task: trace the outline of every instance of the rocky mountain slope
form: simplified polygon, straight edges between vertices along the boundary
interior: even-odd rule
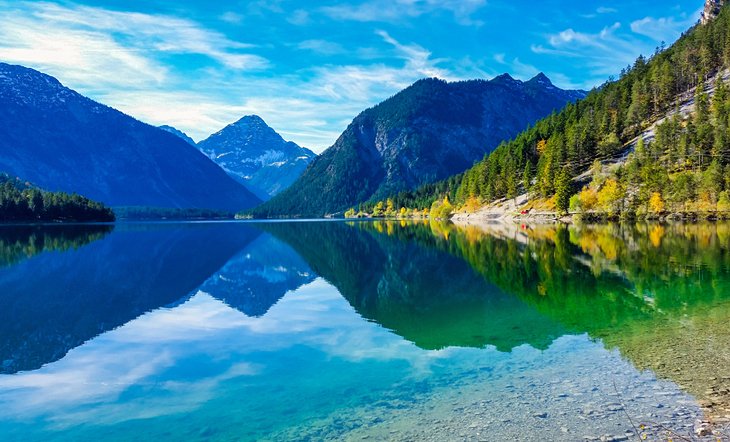
[[[292,216],[319,216],[341,212],[362,202],[440,180],[464,171],[503,141],[511,138],[533,122],[586,95],[581,91],[565,91],[555,87],[545,75],[541,74],[526,82],[518,81],[506,74],[489,81],[480,80],[451,83],[436,79],[422,80],[382,103],[361,113],[349,126],[332,147],[316,158],[298,181],[275,198],[254,211],[254,216],[265,217]]]
[[[287,142],[258,116],[249,115],[226,127],[198,144],[200,150],[219,165],[232,177],[244,185],[261,199],[268,200],[290,186],[299,177],[316,155],[311,151],[292,142]]]
[[[188,143],[160,129],[140,122],[122,113],[93,101],[64,86],[54,78],[31,69],[0,63],[0,170],[23,178],[51,191],[75,192],[111,206],[145,206],[183,208],[205,208],[235,211],[250,208],[261,201]]]

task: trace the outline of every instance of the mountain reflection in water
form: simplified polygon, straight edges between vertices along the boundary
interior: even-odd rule
[[[231,337],[238,326],[267,329],[236,338],[242,341],[231,350],[264,365],[263,355],[270,353],[283,378],[261,379],[255,390],[272,398],[290,396],[289,390],[310,389],[309,395],[335,386],[288,384],[285,390],[268,391],[271,386],[294,375],[287,371],[304,363],[309,373],[342,373],[338,380],[344,386],[351,380],[326,355],[311,355],[303,349],[344,339],[352,348],[336,350],[356,354],[360,351],[388,360],[394,353],[380,355],[357,336],[340,336],[340,329],[365,330],[365,324],[350,324],[355,313],[380,328],[366,332],[390,334],[390,344],[418,360],[424,352],[446,358],[450,349],[470,350],[475,358],[498,352],[506,358],[525,353],[526,347],[550,354],[551,348],[564,348],[565,335],[590,336],[591,345],[617,351],[638,370],[648,369],[697,398],[708,418],[721,423],[730,412],[730,324],[730,224],[525,226],[507,225],[458,227],[450,224],[379,221],[371,222],[209,223],[33,228],[6,227],[0,230],[0,374],[39,370],[107,332],[131,324],[150,311],[160,312],[142,322],[173,316],[177,305],[204,309],[222,303],[235,310],[225,312],[215,306],[217,317],[230,319]],[[320,277],[335,287],[337,300],[329,299],[320,306],[290,300],[282,313],[291,316],[292,349],[255,348],[249,355],[242,346],[258,342],[258,333],[278,333],[286,318],[266,322],[276,304],[300,288],[311,285],[310,296],[325,283],[310,284]],[[369,397],[374,384],[347,387]],[[321,335],[296,334],[300,327],[310,327]],[[449,376],[456,376],[462,369],[454,359]],[[403,383],[404,392],[426,388]],[[254,434],[267,435],[264,424]],[[364,373],[375,368],[357,366]],[[397,375],[384,365],[378,369]],[[205,368],[213,362],[195,362]]]

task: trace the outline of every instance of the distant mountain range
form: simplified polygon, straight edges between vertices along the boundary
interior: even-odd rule
[[[572,102],[585,97],[586,92],[559,90],[543,73],[524,83],[505,74],[490,81],[478,80],[450,83],[436,79],[421,80],[389,99],[357,116],[332,147],[316,158],[299,179],[290,187],[252,212],[257,217],[278,217],[283,216],[316,217],[341,212],[362,202],[418,187],[463,172],[496,148],[498,144],[512,138],[529,125]]]
[[[262,200],[268,200],[290,186],[304,171],[309,164],[316,156],[311,150],[299,146],[292,142],[287,142],[258,116],[252,115],[244,117],[197,144],[200,150],[219,165],[232,177],[244,185]]]
[[[0,152],[0,171],[23,177],[48,190],[77,193],[112,206],[138,206],[188,209],[249,210],[263,201],[275,198],[252,212],[257,216],[317,216],[339,213],[362,202],[409,190],[462,172],[530,124],[573,101],[585,97],[585,92],[559,90],[543,73],[524,83],[505,74],[490,81],[479,80],[451,83],[435,79],[424,79],[356,117],[334,145],[318,158],[312,151],[285,140],[256,115],[246,116],[197,144],[185,133],[170,126],[152,127],[68,89],[54,78],[31,69],[0,63]]]
[[[236,211],[250,208],[260,203],[259,199],[238,183],[194,147],[161,129],[142,123],[120,112],[91,100],[64,86],[54,78],[31,69],[0,63],[0,171],[19,176],[51,191],[75,192],[111,206],[141,206],[183,208],[203,208]]]

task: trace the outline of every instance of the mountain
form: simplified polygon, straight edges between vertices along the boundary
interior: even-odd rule
[[[203,208],[235,211],[255,206],[260,200],[232,179],[194,147],[167,132],[140,122],[120,112],[91,100],[64,86],[54,78],[31,69],[0,63],[0,170],[24,178],[49,191],[75,192],[111,206],[146,206],[178,208]]]
[[[167,125],[163,125],[158,128],[177,136],[185,141],[189,144],[194,146],[196,145],[195,141],[184,132],[177,129],[171,126]]]
[[[462,175],[454,178],[456,185],[446,191],[431,195],[431,201],[441,200],[446,192],[457,210],[476,211],[480,205],[505,198],[530,197],[526,204],[511,211],[529,213],[531,209],[557,216],[569,213],[590,218],[686,218],[730,218],[730,100],[730,9],[725,2],[709,1],[705,20],[689,29],[672,45],[647,58],[640,56],[629,69],[624,69],[619,79],[607,82],[593,91],[584,99],[546,118],[503,145]],[[404,197],[395,203],[409,207]],[[412,200],[429,201],[422,194]]]
[[[218,164],[231,176],[244,185],[261,199],[267,200],[290,186],[302,173],[316,155],[311,151],[292,142],[287,142],[258,116],[253,115],[244,117],[199,143],[198,148],[206,155]]]
[[[479,80],[450,83],[436,79],[421,80],[389,99],[357,116],[332,147],[315,159],[299,180],[288,189],[253,212],[256,217],[293,216],[319,216],[340,212],[367,200],[414,188],[464,171],[503,141],[511,138],[533,122],[586,95],[581,91],[565,91],[555,87],[545,75],[541,74],[526,82],[518,81],[506,74],[489,81]]]

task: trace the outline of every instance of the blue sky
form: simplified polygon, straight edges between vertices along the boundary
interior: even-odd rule
[[[562,1],[517,2],[513,0],[333,0],[172,1],[88,0],[51,2],[0,0],[0,61],[33,67],[57,77],[67,86],[151,124],[172,124],[198,140],[247,114],[259,114],[284,137],[319,152],[333,143],[352,118],[364,109],[385,99],[420,78],[434,76],[450,80],[489,78],[505,72],[526,80],[543,70],[559,87],[591,89],[632,62],[640,54],[651,54],[662,41],[671,43],[698,19],[703,0],[648,1],[618,0],[612,2]]]

